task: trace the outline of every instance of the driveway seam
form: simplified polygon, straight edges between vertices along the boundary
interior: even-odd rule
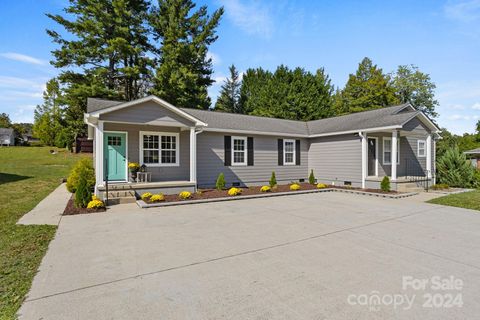
[[[436,208],[430,208],[430,209],[414,212],[409,214],[376,221],[361,225],[337,230],[312,236],[282,243],[274,245],[246,251],[210,259],[195,262],[187,264],[168,268],[140,274],[104,282],[51,294],[35,298],[25,300],[26,303],[36,301],[61,295],[67,294],[92,288],[135,279],[176,270],[184,269],[186,268],[204,264],[251,254],[273,249],[289,246],[290,245],[308,241],[352,230],[395,220],[436,210]]]

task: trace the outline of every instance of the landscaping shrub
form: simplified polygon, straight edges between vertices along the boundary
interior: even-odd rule
[[[186,191],[181,191],[179,195],[180,199],[185,200],[191,198],[192,194],[190,192]]]
[[[90,209],[100,209],[105,207],[104,203],[101,200],[95,199],[94,200],[92,196],[92,200],[88,203],[87,208]]]
[[[152,202],[160,202],[165,200],[165,198],[163,194],[162,193],[158,193],[160,194],[151,195],[149,199]],[[187,197],[188,199],[191,195],[188,197]],[[185,190],[184,192],[186,192]]]
[[[271,177],[269,183],[270,187],[272,188],[276,186],[277,184],[276,175],[275,177],[275,172],[272,172]]]
[[[240,195],[242,192],[243,191],[239,188],[233,187],[228,190],[228,194],[229,196],[233,196]]]
[[[386,176],[382,179],[381,184],[381,190],[385,192],[389,192],[391,188],[390,184],[390,180],[388,176]]]
[[[260,189],[261,192],[269,192],[271,191],[271,187],[269,186],[262,186]]]
[[[221,190],[225,189],[225,183],[226,185],[224,174],[222,173],[220,173],[217,179],[216,184],[216,188],[217,190]]]
[[[327,185],[322,183],[318,183],[317,186],[318,189],[322,189],[327,187]]]
[[[85,174],[82,174],[82,171],[79,171],[80,175],[77,187],[75,193],[75,199],[74,203],[77,208],[86,208],[92,197],[92,196]]]
[[[290,190],[295,191],[300,190],[301,188],[301,187],[298,183],[294,183],[290,185]]]
[[[314,183],[315,185],[315,179],[316,181],[313,171],[313,169],[312,169],[309,176],[309,183],[313,185]]]
[[[442,190],[449,189],[449,188],[448,184],[435,184],[431,186],[431,189],[436,190]]]
[[[149,192],[145,192],[147,193],[143,193],[141,196],[141,199],[144,201],[146,201],[150,199],[153,195],[153,194]]]
[[[465,155],[459,151],[458,147],[455,147],[447,150],[437,161],[438,180],[442,183],[454,187],[458,187],[465,188],[474,187],[477,185],[475,168],[467,160]]]
[[[77,186],[79,182],[79,178],[81,174],[85,176],[87,183],[88,190],[92,189],[95,184],[95,172],[93,167],[92,160],[88,158],[83,158],[77,162],[71,171],[67,179],[66,187],[69,192],[75,193]]]

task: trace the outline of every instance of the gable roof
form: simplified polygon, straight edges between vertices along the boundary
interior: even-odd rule
[[[7,134],[9,135],[13,134],[14,131],[13,128],[0,128],[0,134],[5,135],[3,134]]]
[[[92,114],[106,113],[139,103],[147,100],[153,100],[169,108],[173,111],[177,110],[184,116],[186,115],[207,126],[204,130],[209,131],[269,134],[282,136],[313,137],[357,132],[366,130],[371,131],[382,129],[400,129],[406,123],[415,117],[417,117],[435,132],[441,131],[424,113],[417,110],[409,104],[405,104],[335,117],[305,122],[306,121],[290,120],[248,115],[203,110],[187,108],[177,108],[154,95],[130,102],[124,102],[90,98],[87,102],[87,111]]]

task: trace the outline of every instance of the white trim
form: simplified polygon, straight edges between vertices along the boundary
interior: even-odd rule
[[[440,133],[441,131],[441,129],[421,111],[416,112],[414,115],[404,122],[402,123],[402,127],[410,121],[416,117],[421,116],[421,117],[420,121],[429,126],[430,126],[434,133]]]
[[[379,127],[375,128],[371,128],[356,130],[352,130],[337,132],[328,133],[320,134],[309,135],[306,137],[311,138],[339,135],[356,133],[361,132],[367,133],[370,132],[384,131],[391,130],[400,129],[403,127],[399,125],[395,125],[393,126]]]
[[[252,135],[261,135],[274,136],[295,137],[302,138],[306,138],[310,137],[308,135],[298,134],[293,134],[277,132],[266,132],[262,131],[246,130],[224,129],[212,128],[208,128],[203,129],[203,131],[208,132],[228,133]]]
[[[189,140],[190,148],[190,182],[196,182],[196,136],[195,127],[191,127],[190,130],[190,142]]]
[[[399,149],[398,147],[399,143],[398,134],[397,130],[392,132],[391,147],[391,155],[392,153],[391,160],[391,179],[396,181],[397,177],[397,166],[399,162]]]
[[[112,133],[120,133],[125,134],[125,153],[126,163],[125,161],[126,173],[125,180],[110,180],[108,181],[117,182],[122,181],[129,182],[129,176],[128,165],[129,161],[128,152],[128,132],[126,131],[119,131],[107,130],[109,131],[104,131],[104,140],[105,138],[105,134]],[[105,155],[103,155],[103,161],[104,159],[105,161]],[[104,160],[103,162],[103,166],[104,164]],[[104,147],[105,149],[105,144]]]
[[[387,140],[391,141],[393,139],[390,137],[383,136],[382,149],[382,163],[385,165],[391,165],[391,162],[386,162],[385,159],[385,140]],[[397,140],[397,165],[401,164],[400,163],[400,137],[398,137]],[[393,144],[391,142],[391,148],[390,152],[392,153],[393,156],[392,150],[393,148]]]
[[[140,165],[144,164],[148,167],[176,167],[180,166],[180,134],[176,132],[170,132],[148,131],[139,131],[139,155]],[[154,135],[159,136],[159,163],[150,164],[144,162],[143,155],[143,135]],[[176,146],[175,153],[176,151],[175,163],[161,163],[161,136],[176,136]]]
[[[362,184],[362,188],[366,188],[367,168],[367,146],[368,148],[367,141],[367,134],[363,132],[358,132],[358,134],[361,138],[361,162]]]
[[[207,126],[207,124],[187,113],[183,111],[162,99],[153,95],[138,99],[116,105],[89,113],[89,115],[94,116],[99,116],[99,115],[111,112],[118,110],[135,105],[150,101],[153,101],[175,113],[195,123],[195,125],[202,126]]]
[[[147,123],[131,122],[126,121],[108,120],[101,120],[107,123],[123,124],[140,126],[153,127],[167,127],[180,128],[181,130],[185,130],[190,128],[190,126],[176,122],[171,122],[164,124]]]
[[[283,139],[283,165],[296,165],[296,140],[290,139]],[[286,159],[286,143],[288,142],[293,144],[293,155],[292,162],[287,162]]]
[[[427,156],[427,144],[426,140],[418,139],[417,142],[417,157],[420,158],[426,158]],[[421,151],[420,144],[423,143],[423,154],[420,154],[420,149]]]
[[[378,147],[379,139],[380,138],[371,136],[372,137],[367,137],[367,147],[368,145],[368,139],[374,139],[375,141],[375,177],[378,177],[378,175],[379,160]],[[367,177],[368,175],[368,150],[367,148]]]
[[[246,136],[232,136],[231,139],[231,165],[234,166],[247,166],[248,149],[247,144],[248,143],[247,138]],[[244,162],[235,162],[234,159],[234,153],[237,152],[241,152],[239,151],[235,151],[234,148],[234,140],[243,140],[244,142],[244,151],[243,149],[244,157]]]
[[[430,133],[427,137],[426,142],[426,163],[427,177],[430,178],[432,177],[432,136]]]
[[[104,141],[104,136],[103,129],[104,125],[103,121],[99,121],[95,127],[95,169],[96,177],[95,194],[99,195],[98,188],[99,185],[104,185],[104,147],[103,145]]]

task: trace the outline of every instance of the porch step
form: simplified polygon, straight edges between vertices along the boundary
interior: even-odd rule
[[[401,183],[397,184],[397,191],[402,192],[421,192],[425,189],[417,185],[417,183],[413,182],[410,182],[406,183]]]
[[[109,191],[108,194],[108,205],[122,204],[129,203],[133,203],[136,201],[136,197],[134,191],[130,190],[122,190],[120,191]]]

